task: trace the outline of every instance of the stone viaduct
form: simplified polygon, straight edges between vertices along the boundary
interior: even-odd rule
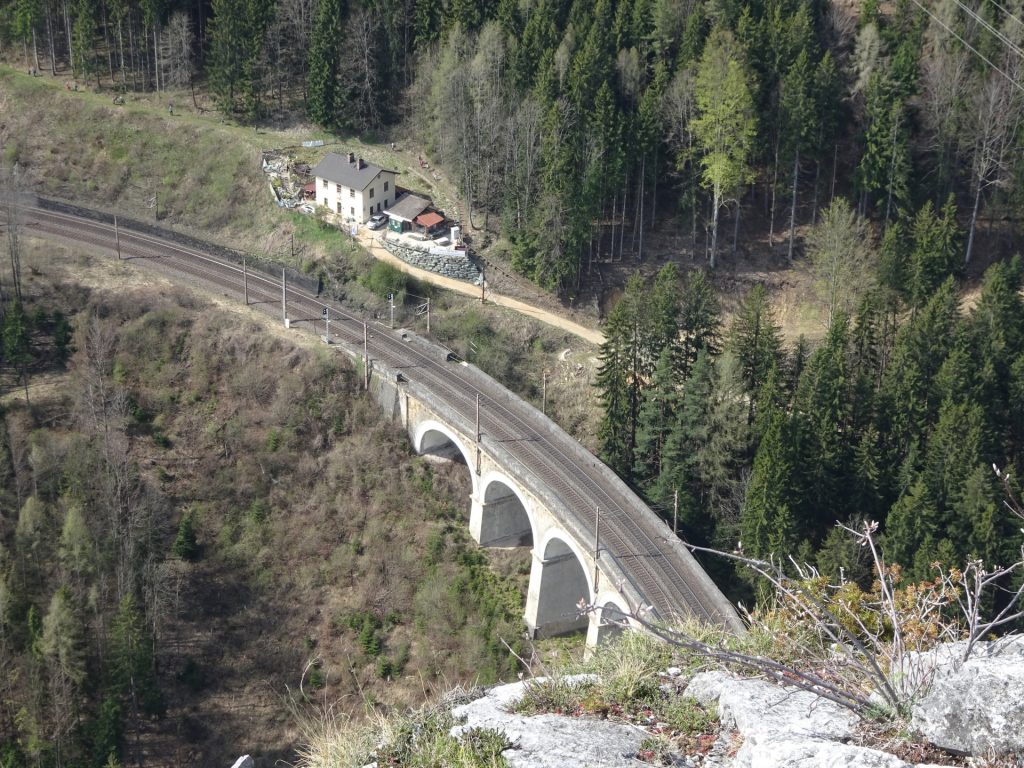
[[[660,531],[657,551],[645,550],[642,541],[630,542],[634,551],[626,552],[599,538],[607,535],[604,522],[598,529],[598,509],[584,519],[568,510],[569,500],[561,497],[544,474],[528,467],[522,455],[513,455],[523,441],[536,441],[536,436],[514,437],[499,432],[493,416],[484,420],[479,439],[476,433],[478,423],[437,393],[436,387],[424,386],[422,364],[394,365],[385,360],[372,360],[371,392],[389,415],[404,426],[417,453],[465,464],[472,482],[468,523],[472,537],[482,547],[531,547],[532,559],[524,619],[533,637],[546,637],[586,630],[587,645],[594,646],[621,628],[619,623],[609,624],[608,619],[622,619],[642,608],[648,618],[669,620],[693,614],[736,631],[743,631],[736,612],[673,532],[615,478],[639,509],[630,512],[646,516],[645,524]],[[646,558],[679,559],[687,573],[686,581],[696,582],[694,604],[660,605],[627,562]],[[611,475],[610,471],[544,416],[480,372],[456,361],[447,363],[448,369],[471,379],[473,384],[499,387],[510,407],[528,410],[576,448],[572,464]],[[438,347],[404,333],[405,342],[437,353]],[[577,608],[581,603],[597,606],[597,610],[581,617]]]

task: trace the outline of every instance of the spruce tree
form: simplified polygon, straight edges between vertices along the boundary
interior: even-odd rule
[[[129,593],[122,598],[111,626],[110,649],[110,675],[112,684],[120,694],[128,696],[133,717],[137,720],[142,710],[148,714],[159,714],[164,706],[155,673],[153,651],[153,639],[146,626],[144,616],[134,595]]]
[[[769,371],[780,364],[782,359],[781,329],[775,322],[773,312],[768,302],[767,293],[763,285],[757,284],[744,298],[730,327],[726,348],[734,353],[738,360],[747,392],[752,395],[756,394],[766,379]]]
[[[649,387],[645,389],[638,419],[634,464],[635,468],[634,476],[641,487],[648,488],[661,474],[664,462],[663,454],[667,440],[677,416],[679,393],[673,363],[672,349],[666,345],[662,350]]]
[[[319,125],[332,127],[336,124],[342,103],[339,91],[340,45],[346,11],[346,0],[320,0],[312,32],[308,63],[308,110],[310,118]],[[432,35],[433,31],[417,30],[417,35]],[[437,3],[431,3],[431,8],[436,7]]]
[[[704,512],[714,518],[716,527],[723,533],[735,529],[743,502],[744,484],[744,468],[748,465],[751,446],[751,433],[748,423],[749,399],[745,392],[739,362],[733,353],[725,352],[715,362],[711,370],[711,382],[705,422],[695,421],[694,425],[700,425],[707,440],[697,440],[696,466]],[[700,381],[696,366],[690,381]]]
[[[659,332],[657,318],[650,310],[650,296],[639,273],[631,277],[621,298],[609,315],[605,328],[605,342],[601,345],[600,362],[596,383],[605,408],[598,435],[602,446],[602,456],[623,478],[632,479],[638,421],[644,387],[648,384],[659,356],[663,337]]]
[[[690,376],[685,382],[675,404],[674,418],[664,442],[660,472],[648,495],[663,506],[672,502],[676,493],[680,495],[680,508],[683,512],[683,526],[691,533],[698,528],[705,532],[711,530],[710,516],[704,514],[700,520],[690,514],[695,505],[707,506],[707,496],[699,480],[698,453],[708,442],[709,416],[714,375],[711,359],[705,351],[698,354]]]
[[[927,201],[914,219],[911,230],[912,248],[909,261],[910,304],[918,308],[924,305],[938,287],[958,269],[960,257],[959,232],[956,221],[955,204],[951,197],[940,213],[935,212],[931,201]]]
[[[790,508],[801,526],[802,533],[816,540],[838,519],[845,520],[854,510],[849,508],[849,487],[851,483],[852,446],[849,439],[850,423],[847,365],[848,320],[840,313],[831,325],[824,344],[813,353],[801,377],[794,398],[791,430],[800,437],[795,446],[793,496],[790,500]]]
[[[914,560],[916,552],[923,545],[926,536],[930,537],[933,533],[932,522],[935,518],[935,506],[922,479],[918,479],[897,501],[888,513],[882,545],[890,561],[900,565],[913,575]]]
[[[754,557],[763,558],[773,555],[784,557],[794,552],[798,540],[788,502],[791,497],[793,467],[791,462],[786,415],[776,408],[767,418],[767,425],[756,453],[740,524],[743,552]]]
[[[688,274],[683,291],[679,312],[680,348],[676,367],[680,376],[687,377],[698,356],[702,351],[711,356],[717,355],[720,350],[721,307],[714,287],[704,270],[696,269]]]

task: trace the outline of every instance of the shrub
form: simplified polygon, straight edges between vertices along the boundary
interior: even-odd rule
[[[523,696],[512,704],[510,708],[515,713],[527,715],[550,712],[557,713],[572,713],[581,709],[581,702],[594,691],[595,684],[591,679],[583,680],[558,674],[553,674],[546,677],[534,678],[526,681],[523,690]]]
[[[362,651],[366,656],[375,657],[379,655],[382,649],[380,640],[377,634],[377,629],[376,624],[368,615],[364,617],[358,640],[359,645]]]
[[[326,684],[326,677],[318,661],[311,666],[307,678],[308,683],[311,688],[315,690],[320,690],[324,688]]]
[[[690,736],[713,732],[717,730],[718,722],[717,716],[705,709],[695,700],[689,697],[681,696],[670,698],[660,710],[660,718],[675,730]]]
[[[201,555],[195,528],[195,515],[194,510],[189,510],[181,518],[175,540],[172,546],[172,555],[187,561],[195,561]]]
[[[381,261],[374,261],[366,272],[359,277],[358,282],[373,293],[379,296],[384,296],[391,291],[397,293],[406,289],[407,275],[391,264]]]

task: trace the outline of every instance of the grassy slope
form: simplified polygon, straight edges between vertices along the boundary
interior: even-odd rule
[[[291,235],[296,239],[296,267],[309,269],[321,265],[335,278],[341,295],[356,308],[386,316],[385,290],[375,284],[372,291],[356,280],[368,273],[373,261],[336,229],[320,226],[315,219],[274,207],[259,162],[262,148],[295,146],[308,139],[338,140],[323,132],[303,126],[282,130],[245,127],[224,123],[215,112],[196,112],[188,95],[127,94],[125,106],[113,105],[111,93],[67,92],[61,79],[35,78],[0,65],[0,139],[6,164],[17,160],[32,187],[39,192],[95,206],[116,209],[150,221],[156,212],[147,205],[156,186],[162,223],[284,262],[291,261]],[[549,371],[548,411],[581,440],[592,445],[597,415],[590,389],[594,368],[594,350],[577,339],[499,308],[474,306],[473,301],[411,283],[409,293],[433,296],[435,336],[464,353],[470,338],[485,351],[479,364],[521,394],[540,406],[543,370]],[[402,184],[430,194],[451,210],[455,205],[446,184],[423,175],[416,164],[416,151],[346,138],[336,151],[354,150],[372,161],[402,171]],[[297,149],[295,159],[316,162],[324,150]],[[423,321],[410,315],[401,319],[422,332]],[[174,102],[174,117],[167,115],[166,100]]]
[[[490,681],[511,671],[512,663],[496,637],[517,638],[528,558],[497,555],[492,564],[468,539],[465,524],[469,486],[464,467],[429,464],[410,455],[407,438],[358,392],[357,375],[338,357],[247,313],[222,309],[146,275],[140,280],[123,267],[37,245],[25,257],[31,304],[102,314],[118,329],[115,375],[137,405],[131,425],[132,455],[169,513],[160,530],[163,552],[169,551],[179,517],[189,508],[196,513],[203,554],[197,563],[173,565],[177,608],[159,643],[161,680],[170,704],[167,718],[147,724],[142,735],[147,765],[227,765],[241,752],[287,758],[295,732],[283,697],[298,690],[308,662],[319,660],[314,679],[307,668],[304,687],[315,699],[339,700],[344,709],[360,713],[367,704],[405,705],[458,681]],[[9,383],[7,425],[18,456],[23,440],[59,454],[76,430],[76,358],[71,373],[50,372],[33,390],[33,412],[24,411]],[[380,651],[368,650],[358,635],[367,621]],[[13,518],[0,525],[0,539],[10,546]],[[31,488],[31,471],[26,465],[20,483]],[[45,607],[48,593],[35,597]]]

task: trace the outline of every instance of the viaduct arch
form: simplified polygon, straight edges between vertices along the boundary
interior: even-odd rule
[[[406,331],[379,337],[381,345],[395,346],[384,358],[370,361],[369,390],[387,414],[404,426],[416,452],[465,464],[471,479],[469,529],[479,546],[529,548],[532,559],[523,619],[535,638],[584,631],[590,646],[621,630],[618,619],[639,628],[631,613],[649,620],[670,622],[690,616],[740,634],[745,630],[734,608],[700,566],[683,542],[609,469],[540,412],[452,354]],[[581,603],[595,608],[581,617],[578,608]]]
[[[539,639],[586,630],[587,644],[593,646],[621,632],[620,622],[626,618],[627,600],[609,584],[595,591],[595,578],[601,579],[600,568],[595,569],[595,558],[560,521],[556,512],[502,468],[488,452],[481,451],[479,468],[474,444],[469,436],[446,424],[409,399],[405,404],[407,425],[416,453],[466,464],[471,480],[469,529],[478,545],[486,547],[531,547],[531,563],[529,584],[523,618],[532,635]],[[599,610],[589,615],[579,616],[578,607],[580,601],[597,605]]]

